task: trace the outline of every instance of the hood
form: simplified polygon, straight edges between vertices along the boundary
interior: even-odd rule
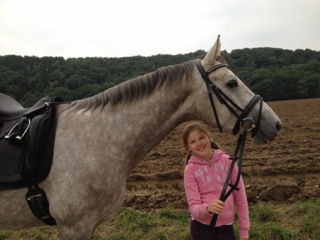
[[[210,163],[209,162],[198,157],[194,155],[192,155],[188,162],[189,163],[194,163],[202,165],[208,165],[212,163],[213,163],[217,162],[219,158],[223,155],[223,152],[219,149],[213,149],[214,153],[211,159]]]

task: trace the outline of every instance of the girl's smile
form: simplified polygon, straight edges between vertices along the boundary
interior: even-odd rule
[[[213,154],[213,152],[211,148],[210,137],[199,129],[196,129],[191,132],[190,133],[187,140],[187,145],[188,151],[192,152],[195,155],[204,160],[209,161],[210,161]]]

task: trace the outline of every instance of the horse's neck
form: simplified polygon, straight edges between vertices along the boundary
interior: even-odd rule
[[[119,161],[123,161],[122,168],[126,163],[127,173],[130,173],[134,166],[142,159],[156,146],[176,127],[181,123],[190,119],[192,101],[190,97],[190,90],[186,91],[187,86],[183,87],[174,84],[170,87],[161,87],[148,96],[143,99],[138,99],[130,103],[124,103],[114,106],[107,104],[103,109],[89,110],[85,112],[81,110],[74,112],[60,110],[58,113],[59,117],[58,122],[57,137],[63,142],[70,138],[70,135],[76,135],[77,146],[75,146],[86,155],[89,148],[95,155],[94,159],[102,158],[103,161],[107,161],[115,166]],[[188,86],[195,85],[189,82]],[[87,150],[81,148],[88,148]],[[107,167],[109,165],[103,164]]]
[[[173,87],[171,88],[163,89],[155,92],[148,97],[142,100],[127,104],[110,109],[107,106],[104,110],[104,119],[109,119],[108,121],[104,121],[105,127],[110,132],[106,135],[108,143],[112,142],[120,146],[117,154],[130,161],[131,165],[129,171],[149,152],[156,146],[177,126],[183,121],[188,120],[185,115],[183,110],[187,96],[187,94],[180,91],[180,93],[178,88]]]

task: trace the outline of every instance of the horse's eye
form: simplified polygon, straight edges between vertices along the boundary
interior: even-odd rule
[[[233,79],[231,80],[227,83],[228,88],[229,87],[230,88],[234,88],[238,86],[238,84],[236,80]]]

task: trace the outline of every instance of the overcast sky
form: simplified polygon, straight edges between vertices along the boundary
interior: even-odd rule
[[[101,57],[148,56],[159,54],[176,54],[193,52],[200,49],[207,51],[213,44],[218,34],[221,34],[222,50],[230,51],[236,49],[263,47],[271,47],[287,49],[305,49],[320,50],[320,0],[191,0],[98,0],[0,0],[0,55],[7,55],[12,54],[26,56],[61,56],[65,58],[76,57]]]

